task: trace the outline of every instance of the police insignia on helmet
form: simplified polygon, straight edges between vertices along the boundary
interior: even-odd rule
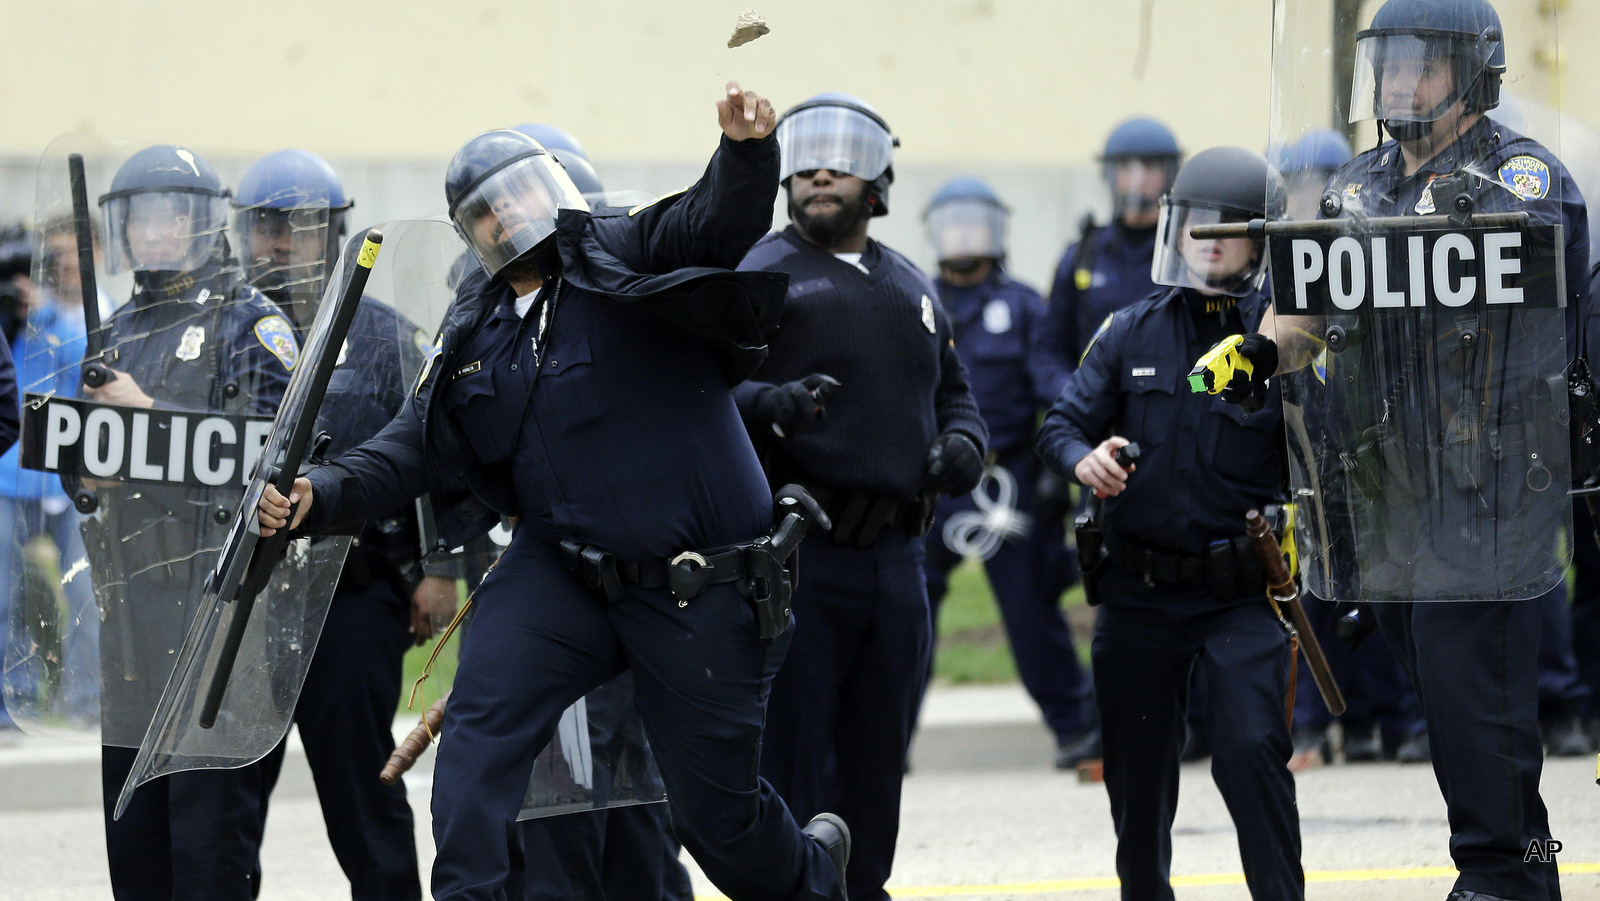
[[[281,315],[272,315],[263,318],[257,322],[254,330],[258,339],[265,348],[281,361],[287,371],[293,371],[298,355],[298,347],[294,339],[292,329]]]
[[[1501,183],[1524,200],[1539,200],[1547,196],[1551,182],[1551,175],[1548,165],[1535,157],[1527,155],[1519,155],[1509,159],[1500,166],[1498,176]]]

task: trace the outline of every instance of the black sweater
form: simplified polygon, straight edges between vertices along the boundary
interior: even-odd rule
[[[779,330],[769,341],[770,355],[752,379],[735,390],[738,401],[775,483],[796,479],[830,487],[867,491],[908,502],[923,490],[926,456],[937,436],[955,431],[969,436],[983,451],[988,434],[952,342],[952,327],[931,283],[908,259],[872,240],[860,260],[866,272],[803,240],[792,226],[757,243],[739,269],[788,273],[790,282]],[[826,419],[812,432],[780,439],[766,426],[753,423],[754,403],[762,388],[802,378],[814,372],[830,375],[842,384],[828,405]]]

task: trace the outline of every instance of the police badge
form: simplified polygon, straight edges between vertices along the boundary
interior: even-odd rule
[[[187,328],[181,337],[179,345],[175,353],[176,359],[187,362],[196,360],[200,355],[205,339],[205,331],[202,326],[194,325]]]
[[[930,334],[936,333],[936,323],[934,312],[933,302],[930,297],[924,294],[921,299],[921,318],[924,326]]]

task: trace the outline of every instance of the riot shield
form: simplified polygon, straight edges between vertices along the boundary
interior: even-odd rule
[[[634,704],[633,676],[626,672],[590,692],[564,711],[551,743],[536,756],[518,820],[525,820],[614,807],[666,802],[665,789]],[[458,563],[469,585],[476,585],[511,540],[511,529],[502,524],[464,547],[455,549],[453,559]],[[467,613],[469,624],[461,640],[470,642],[470,608]]]
[[[382,251],[374,243],[346,245],[304,343],[304,354],[265,442],[261,469],[229,515],[234,526],[198,601],[199,615],[188,634],[119,803],[119,811],[139,784],[165,774],[191,769],[237,767],[263,757],[286,734],[333,595],[349,538],[300,538],[290,541],[281,559],[259,532],[254,511],[265,484],[279,482],[294,464],[296,442],[307,439],[311,456],[335,454],[374,436],[410,400],[451,295],[445,284],[450,265],[462,250],[453,228],[443,222],[405,221],[381,225]],[[249,595],[255,572],[271,573],[253,604]]]
[[[1539,597],[1558,583],[1570,551],[1561,534],[1570,530],[1566,317],[1588,249],[1574,246],[1569,191],[1550,132],[1541,146],[1482,114],[1499,83],[1519,80],[1504,64],[1505,28],[1483,18],[1482,4],[1431,4],[1424,22],[1371,11],[1380,4],[1276,0],[1271,145],[1290,149],[1320,129],[1343,131],[1357,151],[1354,161],[1319,173],[1285,172],[1288,189],[1268,198],[1269,219],[1254,234],[1266,236],[1273,294],[1273,335],[1284,359],[1280,375],[1305,588],[1324,599],[1374,601],[1516,600]],[[1507,29],[1548,22],[1554,14],[1534,14],[1535,0],[1498,0],[1494,4]]]
[[[23,441],[0,464],[0,504],[10,516],[0,525],[5,559],[0,596],[7,601],[4,697],[13,717],[28,730],[135,748],[143,736],[256,458],[296,361],[297,346],[282,312],[246,285],[227,238],[227,185],[255,154],[68,136],[51,143],[39,162],[35,216],[40,237],[32,271],[41,301],[30,312],[16,360],[25,400]],[[286,572],[310,562],[291,561]]]
[[[598,809],[665,802],[665,789],[653,759],[634,702],[633,678],[626,672],[588,694],[564,712],[550,745],[537,756],[518,820],[525,820]]]

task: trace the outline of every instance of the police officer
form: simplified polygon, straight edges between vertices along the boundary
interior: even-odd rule
[[[1362,624],[1362,630],[1343,641],[1336,640],[1336,624],[1346,610],[1307,591],[1301,599],[1348,705],[1340,720],[1344,763],[1369,762],[1396,755],[1401,762],[1422,762],[1428,759],[1427,740],[1416,698],[1407,678],[1384,641],[1365,641],[1371,616],[1361,616],[1351,622]],[[1344,135],[1331,128],[1309,131],[1280,152],[1276,163],[1284,185],[1284,208],[1288,219],[1317,219],[1323,193],[1331,176],[1354,156]],[[1300,756],[1315,753],[1325,760],[1333,759],[1326,730],[1333,720],[1316,691],[1297,692],[1295,718],[1296,769],[1302,765]],[[1312,685],[1309,663],[1300,661],[1299,684]],[[1336,481],[1324,477],[1323,486]]]
[[[671,832],[665,804],[641,804],[527,819],[518,822],[519,847],[513,854],[513,882],[520,880],[523,901],[560,901],[577,897],[597,901],[648,898],[663,901],[691,901],[692,889],[688,873],[679,859],[680,845]],[[592,206],[601,205],[606,191],[577,138],[563,129],[543,123],[527,123],[513,128],[539,142],[560,164],[575,186]],[[628,742],[639,740],[635,723],[627,730],[618,727],[633,716],[632,678],[624,674],[607,689],[585,700],[591,736],[617,743],[607,751],[616,757],[630,752]]]
[[[394,749],[392,725],[401,690],[405,650],[430,638],[434,617],[449,618],[457,599],[454,579],[423,573],[415,518],[409,511],[366,524],[346,557],[294,715],[314,779],[330,842],[357,901],[421,898],[412,813],[402,781],[386,787],[374,777]],[[344,239],[351,202],[334,170],[321,157],[293,148],[268,155],[247,169],[234,196],[235,228],[249,280],[290,314],[299,336],[306,335]],[[323,403],[322,420],[341,426],[326,453],[337,453],[374,434],[398,412],[411,387],[402,370],[417,371],[432,339],[376,298],[363,298],[339,354],[355,366],[335,381]],[[282,742],[266,760],[270,793],[284,756]]]
[[[510,514],[519,517],[510,545],[476,591],[435,766],[433,895],[443,900],[502,897],[511,833],[536,753],[554,734],[561,712],[588,691],[631,668],[640,712],[666,786],[679,835],[714,884],[733,899],[840,898],[849,842],[843,821],[828,813],[800,830],[777,794],[753,773],[765,711],[761,701],[789,643],[774,621],[770,586],[782,577],[773,554],[753,542],[773,527],[773,501],[729,389],[752,369],[762,350],[761,324],[781,300],[781,281],[726,271],[767,229],[777,185],[771,104],[733,84],[717,109],[725,138],[702,179],[689,190],[632,213],[591,216],[569,177],[535,140],[515,131],[492,131],[471,140],[454,157],[445,181],[452,219],[482,265],[461,283],[419,391],[381,435],[297,481],[290,500],[268,491],[259,514],[265,533],[310,513],[310,527],[372,519],[429,492],[444,546],[457,546]]]
[[[1034,489],[1040,466],[1032,445],[1039,411],[1055,398],[1044,393],[1050,371],[1039,346],[1045,310],[1037,291],[1011,278],[1004,266],[1009,212],[990,186],[973,178],[957,178],[938,189],[924,216],[928,237],[938,256],[938,296],[951,321],[957,353],[965,366],[990,436],[991,463],[987,477],[994,487],[980,489],[968,497],[941,499],[927,541],[928,591],[935,627],[949,572],[968,554],[982,557],[1023,685],[1040,708],[1058,745],[1057,766],[1065,769],[1077,763],[1075,746],[1095,730],[1089,686],[1074,649],[1071,631],[1059,605],[1064,548],[1063,521],[1034,520]]]
[[[102,606],[102,777],[108,862],[116,899],[250,899],[258,892],[263,774],[260,763],[237,769],[202,770],[166,775],[139,788],[120,821],[111,815],[194,611],[196,576],[207,564],[195,552],[219,545],[226,529],[189,488],[131,484],[100,486],[98,516],[87,524],[88,549]],[[119,168],[101,201],[108,272],[133,274],[134,294],[106,323],[110,379],[97,386],[85,384],[82,396],[98,404],[272,415],[281,399],[299,351],[293,330],[277,307],[244,281],[225,238],[229,196],[209,163],[187,148],[161,144],[136,153]],[[126,589],[103,578],[117,569],[119,559]]]
[[[1470,560],[1522,576],[1525,566],[1544,568],[1556,539],[1526,528],[1538,515],[1530,511],[1505,524],[1507,543],[1517,529],[1552,548],[1519,547],[1516,560],[1490,552],[1469,533],[1458,545],[1444,543],[1448,527],[1405,562],[1393,561],[1392,542],[1367,549],[1360,574],[1364,595],[1397,598],[1371,605],[1379,625],[1416,687],[1428,729],[1433,766],[1449,811],[1452,857],[1460,873],[1450,899],[1540,901],[1560,898],[1555,862],[1527,854],[1531,842],[1550,839],[1548,815],[1538,791],[1543,756],[1538,725],[1537,659],[1543,603],[1531,601],[1408,602],[1409,598],[1435,593],[1441,578],[1426,571],[1442,565],[1472,573]],[[1325,215],[1404,216],[1431,213],[1460,196],[1476,212],[1527,212],[1533,224],[1563,226],[1568,316],[1576,318],[1587,272],[1588,228],[1584,201],[1563,166],[1547,149],[1485,116],[1497,103],[1507,55],[1499,16],[1486,0],[1388,0],[1359,35],[1351,99],[1354,119],[1376,119],[1391,138],[1358,156],[1330,179]],[[1464,399],[1451,383],[1463,369],[1437,368],[1443,382],[1423,395],[1394,394],[1409,404],[1395,415],[1486,398],[1512,423],[1522,396],[1510,397],[1517,356],[1549,351],[1517,339],[1512,327],[1536,328],[1535,312],[1474,313],[1475,319],[1497,343],[1496,376]],[[1295,336],[1321,334],[1316,322],[1283,316],[1261,330],[1279,338],[1284,373],[1306,363],[1316,349]],[[1453,522],[1469,521],[1483,501],[1451,480],[1427,502]],[[1460,337],[1467,324],[1443,330],[1437,352],[1471,365]],[[1483,491],[1525,494],[1536,481],[1514,474]],[[1426,536],[1428,521],[1406,531]],[[1410,582],[1394,577],[1424,573]]]
[[[1174,134],[1163,124],[1152,118],[1136,117],[1119,124],[1108,137],[1101,156],[1102,173],[1112,197],[1112,221],[1104,226],[1086,218],[1079,240],[1066,249],[1057,267],[1048,300],[1048,313],[1043,332],[1043,347],[1053,361],[1052,382],[1045,387],[1052,399],[1059,394],[1069,374],[1075,370],[1093,332],[1108,314],[1158,291],[1150,272],[1161,197],[1169,190],[1182,156]]]
[[[1286,766],[1292,749],[1284,712],[1289,660],[1286,630],[1263,598],[1264,578],[1244,532],[1244,513],[1280,500],[1284,475],[1280,401],[1274,387],[1248,411],[1216,400],[1189,398],[1183,382],[1193,360],[1223,337],[1255,326],[1267,304],[1260,288],[1266,264],[1262,242],[1244,238],[1205,242],[1188,236],[1193,224],[1262,217],[1270,178],[1266,160],[1246,150],[1225,147],[1203,151],[1183,165],[1163,206],[1153,274],[1169,291],[1112,314],[1093,337],[1078,372],[1045,418],[1038,444],[1047,463],[1105,498],[1101,527],[1108,559],[1096,582],[1101,606],[1093,648],[1093,667],[1104,747],[1105,779],[1118,838],[1117,867],[1124,899],[1170,899],[1170,830],[1178,799],[1178,766],[1190,670],[1203,670],[1214,699],[1208,711],[1213,776],[1235,820],[1248,888],[1255,899],[1302,898],[1303,887],[1294,781]],[[1118,464],[1115,454],[1132,441],[1143,450],[1131,471]]]
[[[792,225],[758,243],[739,268],[787,274],[789,300],[766,363],[739,391],[741,409],[766,459],[770,481],[805,483],[831,514],[833,530],[808,538],[794,603],[796,628],[791,655],[774,683],[761,771],[802,816],[835,804],[851,825],[855,842],[849,880],[854,901],[884,900],[898,832],[901,784],[909,738],[925,683],[932,643],[922,541],[937,494],[966,494],[981,477],[987,434],[955,348],[951,324],[929,280],[904,256],[867,237],[870,219],[886,214],[895,140],[880,114],[848,94],[826,92],[787,111],[780,123],[781,171]],[[824,406],[816,402],[835,382],[838,393]]]

